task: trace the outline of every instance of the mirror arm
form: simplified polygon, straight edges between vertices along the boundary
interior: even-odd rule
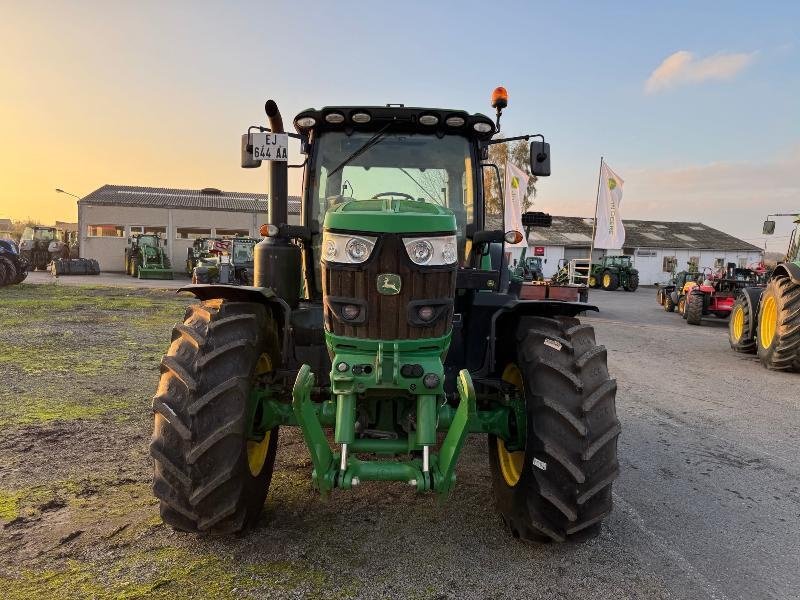
[[[496,144],[505,143],[513,141],[522,140],[528,141],[532,138],[540,138],[544,144],[545,140],[543,134],[526,134],[526,135],[497,139],[489,140],[483,143],[484,146],[494,145]]]

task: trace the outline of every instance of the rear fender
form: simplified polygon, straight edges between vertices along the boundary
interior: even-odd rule
[[[747,334],[746,337],[751,338],[755,336],[756,329],[756,325],[758,318],[758,314],[760,307],[760,301],[764,288],[744,288],[740,290],[740,296],[743,297],[748,304],[750,316]]]
[[[574,317],[585,311],[591,311],[600,312],[596,306],[580,302],[572,302],[553,300],[513,300],[495,312],[492,318],[486,358],[481,373],[487,375],[495,373],[497,366],[497,343],[504,345],[516,345],[516,340],[512,336],[516,334],[516,324],[524,316],[537,316],[552,317],[563,316]]]
[[[281,341],[282,355],[284,362],[292,353],[290,346],[291,331],[289,326],[291,310],[288,304],[283,300],[275,295],[272,289],[249,286],[239,286],[219,284],[191,284],[179,288],[177,292],[187,292],[192,294],[198,299],[202,301],[220,298],[236,302],[249,302],[262,304],[270,311],[278,324]]]

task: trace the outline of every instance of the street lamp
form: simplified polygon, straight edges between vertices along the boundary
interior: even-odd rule
[[[59,188],[55,188],[55,192],[65,194],[73,197],[81,201],[81,197],[71,193]]]

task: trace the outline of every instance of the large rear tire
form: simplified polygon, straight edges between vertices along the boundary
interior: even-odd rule
[[[786,275],[779,275],[772,278],[768,283],[761,298],[756,339],[758,356],[764,366],[771,370],[779,370],[800,371],[800,318],[798,314],[800,310],[800,285],[796,284]]]
[[[750,304],[744,296],[740,295],[736,300],[733,306],[729,323],[729,342],[732,349],[737,352],[752,354],[756,352],[756,343],[755,338],[750,332],[752,331],[751,324],[752,315],[750,309]]]
[[[276,324],[268,310],[261,304],[216,299],[189,306],[183,323],[174,327],[171,345],[162,362],[158,390],[153,400],[154,430],[149,450],[155,462],[153,491],[160,501],[160,512],[164,522],[179,530],[217,534],[236,533],[255,523],[262,509],[270,484],[277,447],[277,427],[259,440],[250,440],[252,423],[248,422],[250,392],[256,380],[279,366],[279,344]]]
[[[630,274],[627,281],[627,285],[624,287],[625,291],[634,292],[638,289],[639,285],[639,278],[638,274]]]
[[[518,327],[516,353],[506,365],[504,379],[522,389],[526,406],[527,424],[524,451],[509,452],[500,438],[489,436],[489,454],[496,504],[504,522],[514,537],[533,542],[584,540],[599,534],[601,521],[612,511],[612,483],[618,475],[617,443],[620,427],[615,408],[616,382],[608,376],[606,348],[596,345],[593,328],[573,318],[526,317]]]
[[[686,299],[685,308],[685,316],[688,324],[693,325],[702,325],[703,306],[704,302],[703,295],[699,294],[689,294]]]

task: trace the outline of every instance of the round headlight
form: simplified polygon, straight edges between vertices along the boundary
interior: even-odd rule
[[[452,116],[447,118],[445,122],[447,126],[454,127],[462,127],[465,123],[465,119],[459,116]]]
[[[342,317],[347,320],[351,321],[357,319],[362,311],[359,306],[351,304],[347,304],[342,307]]]
[[[423,383],[425,387],[431,389],[436,387],[439,385],[440,379],[438,375],[434,373],[427,373],[423,379]]]
[[[316,120],[312,117],[303,117],[296,120],[295,123],[298,128],[304,129],[314,127],[316,124]]]
[[[483,122],[478,122],[473,125],[474,130],[479,133],[488,133],[492,131],[493,127],[491,124]]]
[[[421,306],[417,311],[418,316],[421,321],[427,322],[431,320],[435,315],[435,309],[431,306]]]
[[[407,247],[409,256],[414,263],[419,265],[426,264],[431,258],[433,254],[433,246],[429,241],[423,240],[417,240]]]
[[[330,113],[325,116],[325,120],[329,123],[334,124],[339,124],[344,122],[345,118],[343,114],[339,113]]]
[[[436,125],[439,121],[438,117],[434,115],[423,115],[418,118],[421,125],[432,126]]]
[[[325,250],[325,255],[327,259],[331,259],[335,258],[338,253],[338,249],[335,241],[329,239],[326,241]]]
[[[456,262],[456,250],[454,244],[446,243],[442,248],[441,255],[443,260],[446,264],[450,264]]]
[[[361,112],[356,112],[351,117],[352,121],[359,124],[367,123],[371,120],[371,116],[367,113]]]
[[[351,259],[356,262],[363,262],[370,255],[370,248],[367,242],[360,238],[351,238],[346,245],[346,252]]]

